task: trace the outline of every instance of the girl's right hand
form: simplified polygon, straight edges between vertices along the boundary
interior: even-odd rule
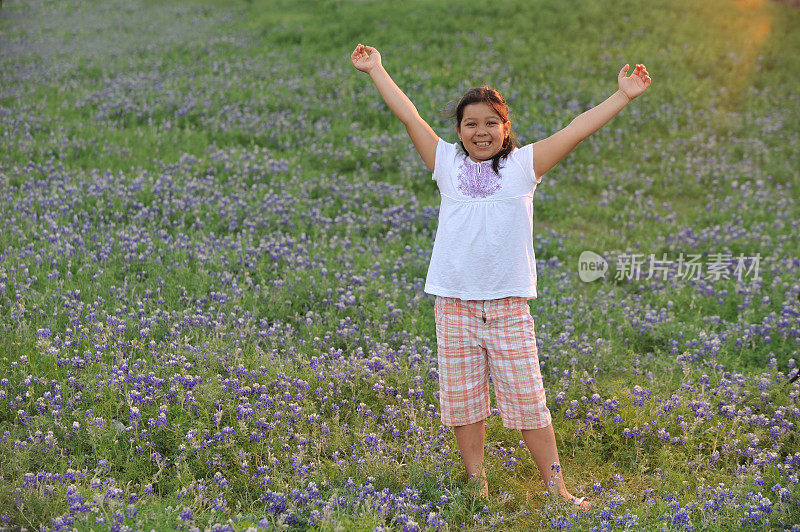
[[[355,68],[363,72],[369,73],[371,71],[375,68],[381,65],[381,57],[379,52],[374,47],[358,44],[351,56],[351,60]]]

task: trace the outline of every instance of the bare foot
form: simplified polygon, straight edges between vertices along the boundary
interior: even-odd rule
[[[476,491],[474,492],[476,496],[488,500],[489,498],[489,494],[488,483],[484,475],[477,479],[477,475],[471,475],[470,480],[476,482]]]
[[[567,502],[570,502],[577,506],[582,510],[587,511],[591,509],[591,504],[583,497],[575,497],[567,491],[562,491],[561,494],[562,499]]]
[[[489,498],[489,493],[488,484],[485,478],[483,479],[482,480],[482,484],[477,492],[478,497],[488,500]]]

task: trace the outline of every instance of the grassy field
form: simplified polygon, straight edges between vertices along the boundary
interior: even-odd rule
[[[9,0],[0,9],[0,475],[0,528],[6,530],[563,530],[661,530],[800,529],[800,387],[797,364],[800,343],[800,75],[800,9],[786,1],[594,0],[477,2],[309,0],[52,2]],[[469,87],[489,83],[505,95],[522,145],[544,138],[616,90],[616,74],[625,63],[646,63],[653,87],[544,177],[534,199],[539,298],[531,301],[543,373],[567,485],[594,505],[585,513],[549,498],[519,432],[503,428],[497,411],[487,420],[486,464],[492,497],[480,501],[464,474],[452,432],[440,424],[433,298],[422,291],[437,223],[439,195],[429,173],[367,77],[353,69],[348,56],[359,41],[379,48],[386,68],[441,137],[453,142],[456,132],[439,111]],[[579,278],[579,255],[588,249],[611,265],[607,277],[586,283]]]

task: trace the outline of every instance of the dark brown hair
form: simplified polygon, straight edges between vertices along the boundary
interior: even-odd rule
[[[455,126],[460,129],[460,124],[463,117],[464,109],[467,105],[478,103],[487,103],[499,115],[504,124],[510,122],[509,117],[509,109],[502,95],[495,89],[488,86],[483,86],[470,89],[464,94],[453,108],[452,103],[448,107],[444,113],[447,118],[455,119]],[[499,169],[500,160],[506,157],[518,143],[514,133],[509,127],[509,131],[500,150],[492,159],[492,167],[496,174]],[[462,142],[459,142],[465,154],[469,155]]]

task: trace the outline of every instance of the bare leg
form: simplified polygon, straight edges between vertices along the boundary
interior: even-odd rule
[[[522,430],[522,436],[537,465],[543,480],[549,488],[552,481],[554,490],[561,494],[566,500],[572,500],[576,498],[568,492],[563,480],[563,474],[554,470],[551,466],[555,463],[560,464],[552,423],[545,428]],[[588,501],[583,501],[580,506],[583,510],[588,510],[591,506]]]
[[[454,427],[454,431],[464,465],[469,477],[479,477],[479,483],[480,487],[479,495],[485,498],[489,497],[488,486],[483,466],[484,458],[485,424],[483,420],[472,424]]]

